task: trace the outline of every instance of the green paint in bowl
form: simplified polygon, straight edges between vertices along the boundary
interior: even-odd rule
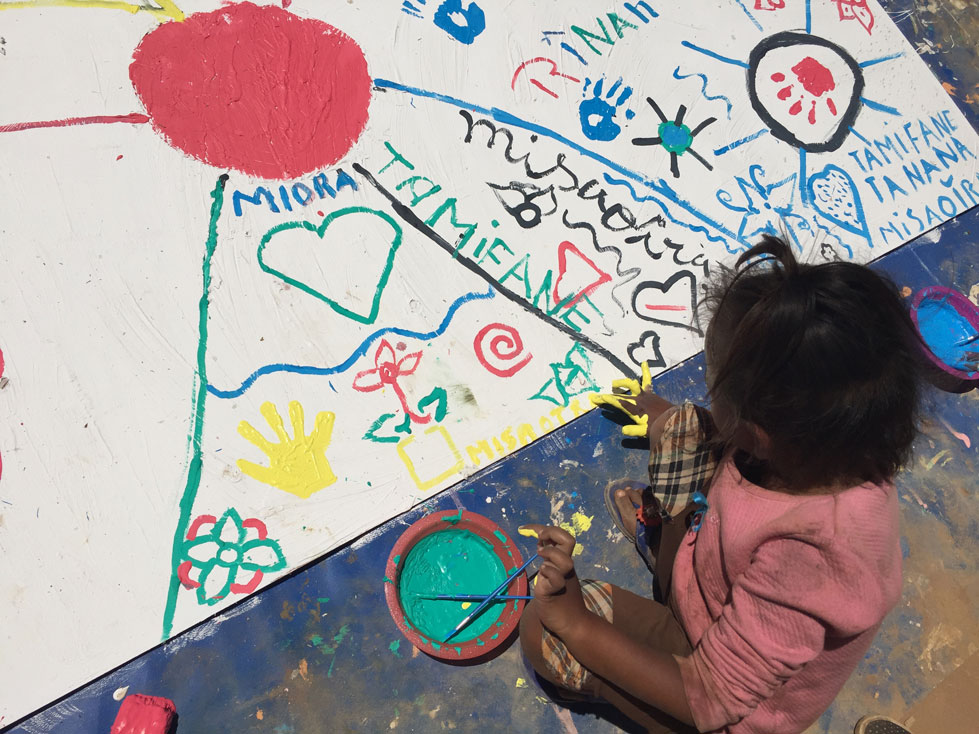
[[[433,533],[421,539],[410,551],[404,561],[398,582],[398,592],[402,608],[409,622],[424,634],[436,640],[443,640],[478,604],[426,599],[420,597],[443,594],[489,594],[505,580],[506,574],[502,563],[490,543],[469,530],[452,528]],[[496,623],[506,605],[501,603],[490,605],[453,639],[462,642],[472,640],[485,632]]]

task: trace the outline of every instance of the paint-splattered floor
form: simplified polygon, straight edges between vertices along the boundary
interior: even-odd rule
[[[484,514],[512,532],[526,521],[570,522],[579,529],[581,575],[603,578],[640,593],[648,592],[649,575],[629,544],[617,536],[603,506],[602,491],[611,479],[644,477],[645,453],[622,442],[617,426],[593,412],[338,553],[319,562],[86,687],[13,729],[19,732],[108,732],[119,707],[112,694],[119,688],[171,698],[178,708],[180,734],[232,732],[292,733],[408,731],[609,732],[618,727],[590,712],[571,713],[550,703],[533,682],[515,645],[492,661],[476,667],[447,666],[413,650],[399,634],[387,612],[381,583],[388,553],[405,527],[427,511],[463,507]],[[918,441],[914,466],[899,478],[904,527],[905,593],[862,665],[813,732],[849,732],[858,716],[873,711],[901,717],[956,671],[979,660],[979,503],[975,499],[979,437],[979,390],[959,395],[930,392],[924,431]],[[919,47],[944,47],[927,58],[974,124],[979,120],[975,78],[979,12],[964,12],[957,1],[922,4],[914,0],[895,0],[884,5]],[[979,294],[979,209],[884,258],[878,265],[911,292],[934,283]],[[702,362],[698,357],[658,379],[655,389],[669,399],[703,400]],[[970,731],[945,722],[923,721],[918,731]]]

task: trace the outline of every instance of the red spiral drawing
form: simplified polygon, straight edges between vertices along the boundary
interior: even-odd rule
[[[494,375],[501,377],[510,377],[524,367],[533,358],[530,353],[524,354],[524,347],[521,337],[515,328],[501,323],[492,323],[481,329],[477,334],[474,341],[474,351],[481,365]]]

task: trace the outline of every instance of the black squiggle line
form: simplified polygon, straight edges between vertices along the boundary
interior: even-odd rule
[[[573,230],[578,229],[584,229],[591,233],[594,248],[601,253],[611,251],[615,252],[617,257],[616,270],[617,275],[626,279],[611,288],[610,296],[613,302],[618,305],[624,317],[628,316],[628,312],[622,303],[615,294],[616,289],[634,280],[641,272],[641,268],[632,268],[622,271],[621,266],[623,255],[621,250],[612,245],[601,246],[598,241],[597,232],[594,226],[586,221],[573,223],[568,220],[569,210],[566,209],[562,216],[562,221],[566,227]],[[607,329],[609,328],[603,317],[603,323]]]
[[[606,360],[624,374],[633,377],[637,376],[635,370],[609,350],[562,322],[528,304],[524,299],[501,286],[490,274],[468,258],[459,256],[454,246],[417,216],[414,212],[377,181],[374,176],[358,163],[353,163],[351,167],[382,195],[387,199],[393,211],[408,225],[422,234],[450,255],[460,265],[479,277],[491,286],[502,296],[527,312],[533,315]]]

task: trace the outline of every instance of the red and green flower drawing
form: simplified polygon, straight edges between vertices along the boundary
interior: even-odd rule
[[[178,578],[186,589],[195,589],[198,603],[212,606],[231,594],[249,594],[259,586],[265,574],[286,568],[286,560],[277,541],[269,539],[266,524],[257,518],[243,519],[234,508],[229,508],[218,519],[213,515],[200,515],[191,523],[181,549],[184,560],[178,567]]]

